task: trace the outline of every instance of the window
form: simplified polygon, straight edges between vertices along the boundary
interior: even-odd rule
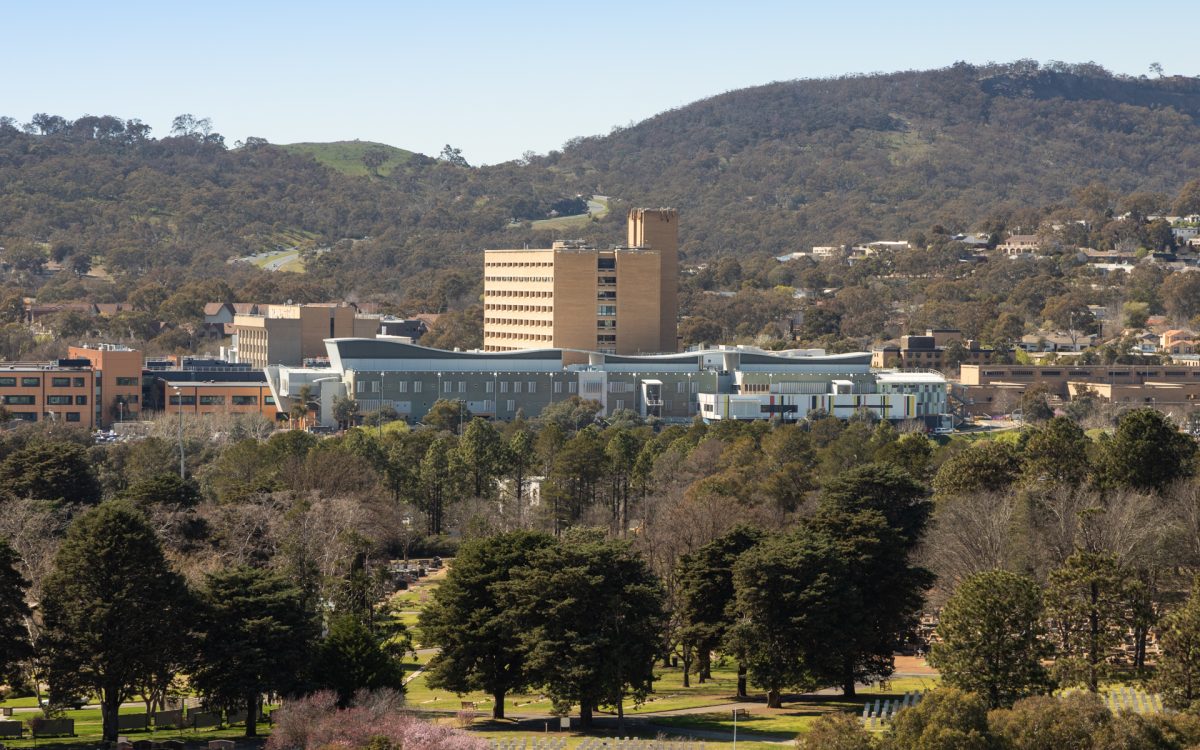
[[[603,384],[599,381],[589,381],[584,383],[584,393],[593,394],[601,393],[603,389]]]
[[[562,390],[562,382],[556,380],[553,384],[553,392],[556,394],[561,394]]]
[[[127,397],[128,403],[133,404],[137,404],[139,400],[139,395],[131,395]]]
[[[578,383],[573,381],[568,384],[568,394],[576,394],[578,389]]]
[[[466,393],[466,381],[458,381],[458,387],[457,389],[459,393]]]
[[[445,381],[443,384],[443,393],[451,393],[453,384],[451,381]]]
[[[614,285],[618,282],[616,276],[600,276],[598,280],[599,284],[604,285]]]
[[[408,389],[408,381],[399,381],[398,386],[398,392],[404,394],[402,393],[407,393]]]
[[[371,381],[371,393],[381,393],[381,381]]]
[[[512,385],[513,393],[518,394],[522,392],[522,383],[519,381],[514,381]]]
[[[516,408],[514,400],[508,399],[510,400],[506,400],[506,410],[509,412],[513,412]]]
[[[35,397],[31,395],[6,395],[3,400],[5,405],[33,405],[35,402]]]
[[[259,397],[251,395],[232,395],[231,400],[233,405],[238,406],[257,406]]]
[[[84,395],[80,395],[75,397],[75,405],[86,405],[88,401],[88,397]]]
[[[70,377],[51,377],[51,387],[70,387]]]
[[[196,402],[195,399],[195,395],[188,395],[172,394],[169,399],[169,404],[177,406],[183,405],[188,406],[194,406]]]
[[[532,394],[536,392],[536,381],[527,381],[527,393]]]
[[[499,385],[500,387],[500,393],[509,393],[509,383],[506,381],[501,381]]]
[[[275,405],[275,400],[273,396],[265,396],[263,401],[265,405]]]
[[[601,271],[607,271],[615,270],[615,258],[611,257],[608,258],[602,257],[598,259],[597,268]]]
[[[619,411],[625,409],[625,401],[620,399],[615,401],[616,405],[616,410]]]
[[[365,382],[360,380],[355,382],[355,393],[365,393]]]
[[[138,386],[140,383],[139,378],[135,377],[116,377],[116,386],[125,386],[129,387]]]
[[[597,315],[602,316],[616,316],[616,305],[597,305]]]
[[[18,412],[12,414],[12,417],[17,420],[32,422],[37,422],[37,412]]]
[[[16,377],[0,377],[0,387],[15,387],[16,383]]]
[[[225,405],[226,400],[224,395],[200,395],[200,404],[209,406],[216,405]]]
[[[85,387],[85,378],[81,377],[76,377],[72,379],[74,387]]]
[[[46,403],[49,405],[72,405],[72,397],[68,395],[51,395],[47,396]]]
[[[495,385],[493,381],[489,381],[485,383],[485,393],[493,393],[494,389],[494,385]]]
[[[81,416],[79,412],[69,412],[65,415],[66,417],[65,422],[81,422]]]
[[[41,379],[38,377],[21,377],[21,383],[22,387],[38,387],[41,383]]]
[[[423,383],[422,381],[414,381],[412,389],[413,393],[422,393]]]

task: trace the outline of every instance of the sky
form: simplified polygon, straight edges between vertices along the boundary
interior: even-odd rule
[[[1140,75],[1157,61],[1167,74],[1200,75],[1200,48],[1186,36],[1194,21],[1194,3],[1067,2],[1014,0],[1003,2],[750,2],[624,2],[502,2],[257,1],[155,2],[0,2],[8,64],[0,77],[0,113],[25,123],[37,111],[73,118],[89,113],[141,119],[164,137],[175,114],[209,117],[229,144],[253,135],[274,142],[372,140],[435,155],[448,143],[458,148],[472,164],[495,163],[559,148],[572,137],[595,135],[725,91],[776,81],[878,71],[941,68],[960,60],[976,63],[1026,58],[1098,63],[1115,72]]]

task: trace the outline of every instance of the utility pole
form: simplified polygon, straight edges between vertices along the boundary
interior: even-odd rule
[[[179,469],[180,479],[185,480],[186,478],[184,442],[183,437],[183,411],[182,394],[181,389],[177,386],[172,386],[177,398],[178,420],[179,460],[180,460]]]

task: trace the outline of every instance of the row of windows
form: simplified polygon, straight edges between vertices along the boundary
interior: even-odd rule
[[[487,336],[494,339],[505,339],[526,340],[551,342],[553,339],[552,335],[534,334],[506,332],[488,331]],[[501,349],[505,351],[509,349]]]
[[[40,387],[42,380],[38,377],[20,377],[20,383],[21,387]],[[18,379],[15,377],[5,376],[0,378],[0,387],[16,387]]]
[[[527,277],[523,276],[485,276],[484,282],[505,282],[528,283],[549,283],[553,281],[552,277],[531,276]]]
[[[173,406],[195,406],[197,402],[195,395],[179,394],[174,394],[169,397],[169,404]],[[226,404],[226,395],[204,394],[199,396],[199,405],[204,406],[222,406]],[[258,396],[252,395],[231,395],[232,406],[258,406]],[[274,405],[275,401],[272,396],[264,396],[263,405]]]
[[[553,292],[549,291],[513,290],[498,290],[490,289],[485,291],[485,298],[500,297],[525,298],[553,298]]]
[[[485,318],[485,323],[492,325],[511,325],[541,327],[551,327],[554,321],[548,320],[516,318],[518,319],[508,318]]]
[[[544,305],[526,305],[504,304],[485,304],[484,310],[502,310],[532,312],[542,312],[549,313],[553,312],[553,307]]]
[[[116,386],[128,387],[139,386],[141,383],[140,378],[136,377],[116,377]]]
[[[517,267],[524,268],[538,267],[541,268],[553,268],[553,262],[500,262],[495,261],[491,262],[485,262],[485,268]]]

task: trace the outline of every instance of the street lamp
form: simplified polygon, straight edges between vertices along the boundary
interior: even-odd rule
[[[180,463],[179,470],[181,480],[185,480],[185,458],[183,434],[183,413],[182,392],[179,386],[173,384],[172,388],[176,394],[178,418],[178,432]]]

